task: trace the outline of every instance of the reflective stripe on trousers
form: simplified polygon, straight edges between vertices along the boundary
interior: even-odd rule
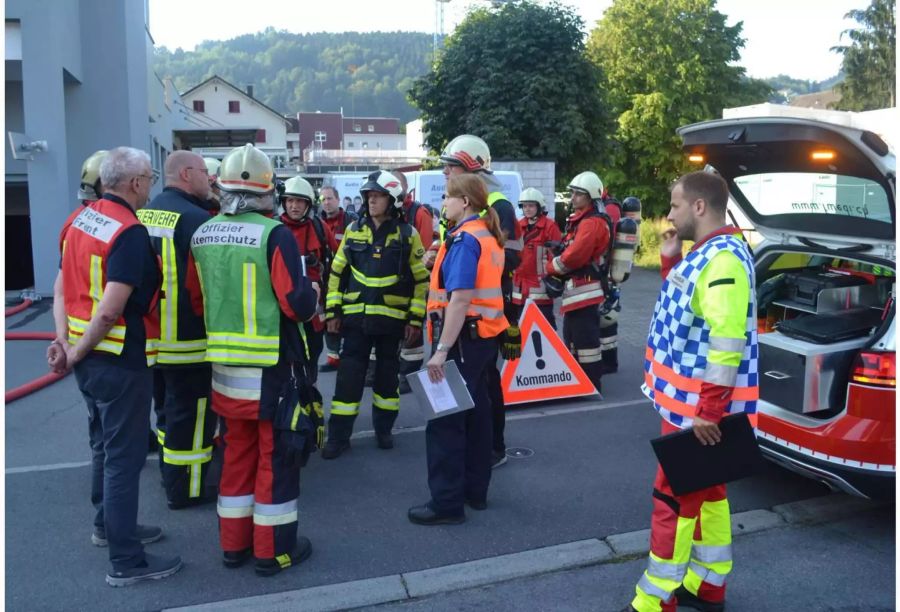
[[[255,503],[253,513],[253,521],[255,525],[270,526],[289,524],[298,520],[298,501],[296,498],[286,502],[275,504],[271,504]]]
[[[217,512],[219,517],[226,518],[241,518],[253,516],[254,502],[254,495],[231,496],[218,495]]]

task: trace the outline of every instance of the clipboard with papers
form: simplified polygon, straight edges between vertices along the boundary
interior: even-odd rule
[[[454,361],[450,360],[444,364],[444,377],[440,383],[434,383],[429,380],[427,368],[408,374],[407,379],[414,394],[429,420],[468,410],[474,407],[474,402]]]
[[[674,493],[680,495],[743,478],[752,475],[760,469],[763,461],[752,426],[745,412],[726,416],[720,421],[719,426],[722,435],[720,443],[710,446],[701,445],[691,428],[650,440],[661,467]]]

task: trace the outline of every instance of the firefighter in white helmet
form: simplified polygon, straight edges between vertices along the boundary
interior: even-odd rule
[[[280,195],[284,212],[279,219],[291,230],[297,243],[300,255],[304,260],[305,274],[311,281],[319,283],[320,287],[326,287],[332,259],[338,248],[338,244],[331,230],[314,212],[313,205],[316,199],[315,191],[311,184],[304,178],[297,176],[285,181],[284,192]],[[316,381],[318,372],[317,365],[324,343],[325,318],[324,313],[324,290],[320,296],[320,301],[315,318],[304,324],[311,367],[308,375],[311,380]]]
[[[270,576],[306,560],[312,549],[308,538],[297,536],[298,516],[299,470],[315,443],[305,432],[314,432],[321,416],[321,397],[313,397],[315,389],[304,376],[305,367],[309,365],[300,324],[314,317],[319,293],[317,285],[303,275],[297,245],[287,226],[270,217],[275,207],[274,171],[267,155],[250,144],[229,151],[220,167],[221,213],[201,225],[192,238],[188,288],[195,311],[203,311],[207,335],[207,361],[212,363],[212,409],[225,420],[224,463],[219,487],[218,508],[220,541],[225,567],[238,567],[255,556],[257,575]]]
[[[600,210],[603,183],[596,173],[588,171],[577,175],[569,184],[573,213],[569,216],[561,250],[544,266],[548,276],[563,280],[561,312],[563,316],[563,339],[599,393],[601,389],[600,308],[605,299],[602,279],[605,275],[613,227],[608,215]]]
[[[398,372],[400,342],[412,347],[422,332],[429,275],[422,262],[424,250],[416,229],[402,219],[402,184],[388,171],[374,171],[360,190],[363,199],[360,218],[348,226],[333,262],[326,300],[326,324],[329,332],[341,334],[343,342],[328,425],[328,440],[322,452],[323,459],[335,459],[350,447],[350,438],[359,410],[370,352],[374,349],[377,357],[373,393],[373,423],[378,449],[392,449],[394,444],[391,430],[399,412]]]
[[[524,306],[526,299],[532,299],[555,330],[554,301],[546,292],[542,280],[546,274],[545,267],[548,260],[552,255],[548,242],[559,243],[562,237],[560,230],[555,221],[549,217],[543,194],[535,188],[525,188],[519,196],[519,207],[523,212],[523,217],[519,222],[523,237],[523,247],[521,261],[513,276],[513,303],[520,307]]]

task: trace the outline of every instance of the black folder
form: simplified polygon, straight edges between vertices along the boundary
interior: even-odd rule
[[[651,440],[651,444],[661,467],[675,495],[682,495],[702,489],[740,479],[754,474],[761,467],[762,459],[754,431],[745,412],[726,416],[720,421],[719,426],[722,435],[719,443],[711,446],[703,446],[690,428]]]

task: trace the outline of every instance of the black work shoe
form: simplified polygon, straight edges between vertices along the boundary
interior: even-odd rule
[[[407,394],[411,392],[411,388],[409,383],[405,376],[401,375],[399,379],[399,394]]]
[[[724,602],[712,602],[702,599],[691,593],[682,585],[677,588],[674,592],[677,601],[677,605],[699,610],[703,612],[723,612],[725,608]]]
[[[466,503],[472,510],[482,511],[487,509],[487,504],[486,500],[482,500],[466,499]]]
[[[330,440],[326,442],[326,443],[320,454],[322,458],[328,460],[337,458],[345,451],[349,450],[351,447],[349,441],[344,441],[342,442]]]
[[[624,608],[623,609],[621,612],[637,612],[637,611],[634,607],[629,604]]]
[[[237,551],[223,551],[223,563],[226,568],[233,569],[243,566],[252,556],[252,547]]]
[[[162,528],[154,526],[136,525],[135,534],[142,544],[149,544],[157,541],[161,539],[163,535]],[[94,546],[101,547],[108,547],[108,542],[104,527],[95,527],[91,536],[91,541]]]
[[[393,437],[391,431],[386,433],[376,433],[377,445],[378,449],[394,449],[394,444]]]
[[[158,580],[173,575],[182,568],[182,562],[180,557],[161,557],[145,553],[145,559],[139,566],[120,571],[112,571],[106,577],[106,581],[110,586],[117,587],[129,586],[145,580]]]
[[[408,510],[408,518],[412,523],[422,525],[460,524],[466,521],[465,514],[451,515],[440,514],[433,510],[429,504],[413,507]]]
[[[508,460],[507,456],[505,452],[496,451],[492,451],[492,463],[491,468],[494,469],[506,464]]]
[[[167,505],[170,510],[179,510],[211,503],[217,500],[217,495],[204,494],[198,497],[189,498],[180,500],[168,500]]]
[[[257,559],[255,569],[257,575],[268,577],[276,575],[283,570],[301,563],[310,557],[312,550],[310,539],[300,536],[294,551],[289,554],[280,555],[272,559]]]

